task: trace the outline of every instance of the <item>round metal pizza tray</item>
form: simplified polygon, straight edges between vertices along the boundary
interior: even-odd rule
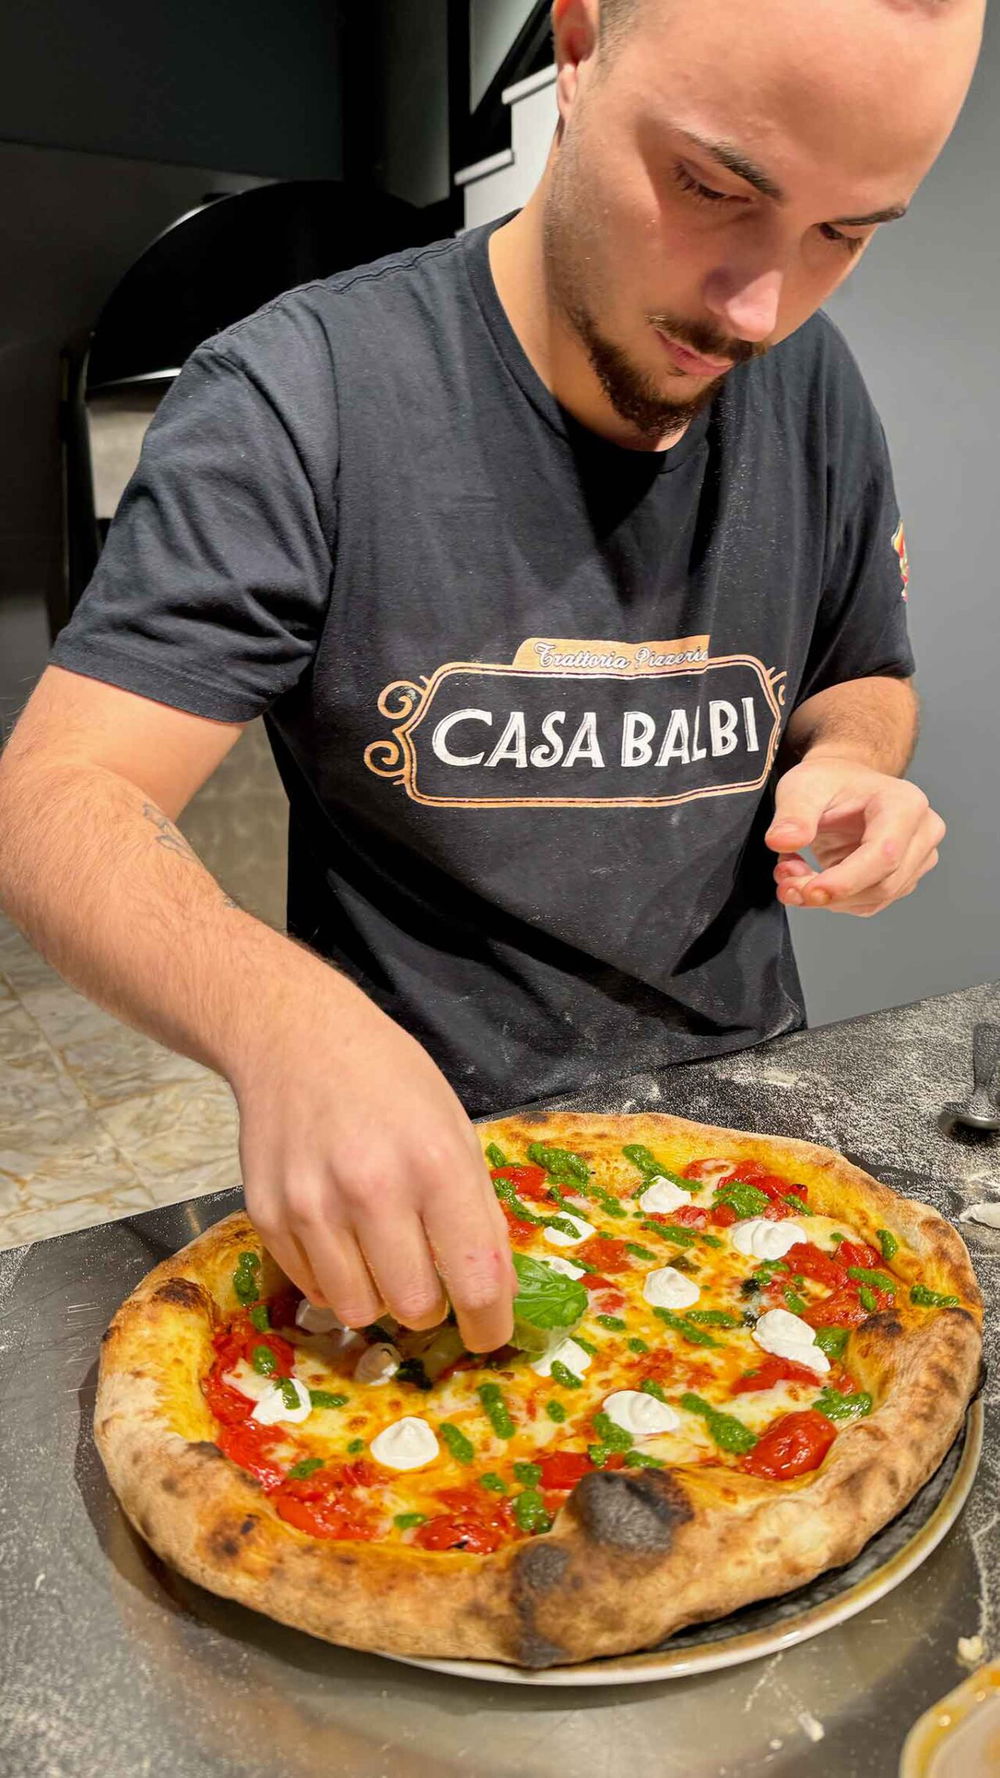
[[[578,1664],[535,1671],[495,1662],[387,1656],[405,1664],[472,1680],[542,1687],[604,1686],[653,1682],[711,1672],[785,1650],[855,1616],[896,1588],[928,1558],[957,1520],[972,1488],[983,1447],[983,1404],[977,1399],[969,1408],[963,1430],[940,1466],[903,1512],[880,1531],[852,1563],[822,1575],[803,1589],[747,1607],[721,1620],[678,1632],[660,1647],[635,1654],[601,1658]]]

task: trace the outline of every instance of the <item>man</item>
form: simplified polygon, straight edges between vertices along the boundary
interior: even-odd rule
[[[224,1074],[238,1098],[246,1204],[277,1259],[307,1294],[360,1325],[386,1307],[411,1327],[432,1326],[451,1297],[470,1348],[496,1348],[511,1331],[509,1244],[467,1114],[529,1100],[616,1072],[733,1049],[800,1026],[804,1015],[782,907],[791,903],[868,916],[908,893],[935,862],[944,825],[904,772],[916,730],[902,602],[906,556],[882,433],[844,344],[816,309],[857,263],[878,226],[900,216],[952,129],[974,65],[982,19],[973,0],[605,0],[555,0],[560,125],[538,192],[507,224],[292,292],[198,350],[163,405],[90,590],[25,712],[0,771],[0,892],[13,915],[63,974],[124,1018]],[[297,945],[228,903],[172,824],[251,719],[263,710],[291,802],[289,926]]]

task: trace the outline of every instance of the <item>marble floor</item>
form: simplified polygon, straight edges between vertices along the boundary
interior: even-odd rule
[[[0,1248],[10,1247],[238,1184],[237,1110],[227,1085],[207,1070],[141,1036],[75,993],[0,915]],[[274,925],[282,923],[286,841],[286,804],[260,724],[253,724],[188,809],[180,824],[213,873],[243,904]]]

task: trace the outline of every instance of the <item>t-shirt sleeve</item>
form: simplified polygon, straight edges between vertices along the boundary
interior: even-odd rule
[[[838,499],[834,502],[835,524],[824,591],[798,698],[798,703],[833,685],[868,676],[910,677],[915,671],[906,622],[909,571],[903,527],[896,496],[888,447],[883,429],[854,364],[849,414],[840,451]]]
[[[181,709],[220,721],[247,722],[295,686],[312,661],[329,603],[336,528],[337,435],[335,389],[327,342],[314,321],[265,312],[197,350],[167,394],[146,434],[138,467],[123,496],[92,581],[52,652],[53,663]]]

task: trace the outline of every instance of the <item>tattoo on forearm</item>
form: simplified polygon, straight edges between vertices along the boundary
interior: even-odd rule
[[[158,845],[182,858],[197,864],[201,862],[190,844],[164,813],[152,803],[145,802],[142,809],[143,817],[157,829],[156,841]],[[230,908],[235,908],[239,905],[232,897],[224,893],[223,904]]]

